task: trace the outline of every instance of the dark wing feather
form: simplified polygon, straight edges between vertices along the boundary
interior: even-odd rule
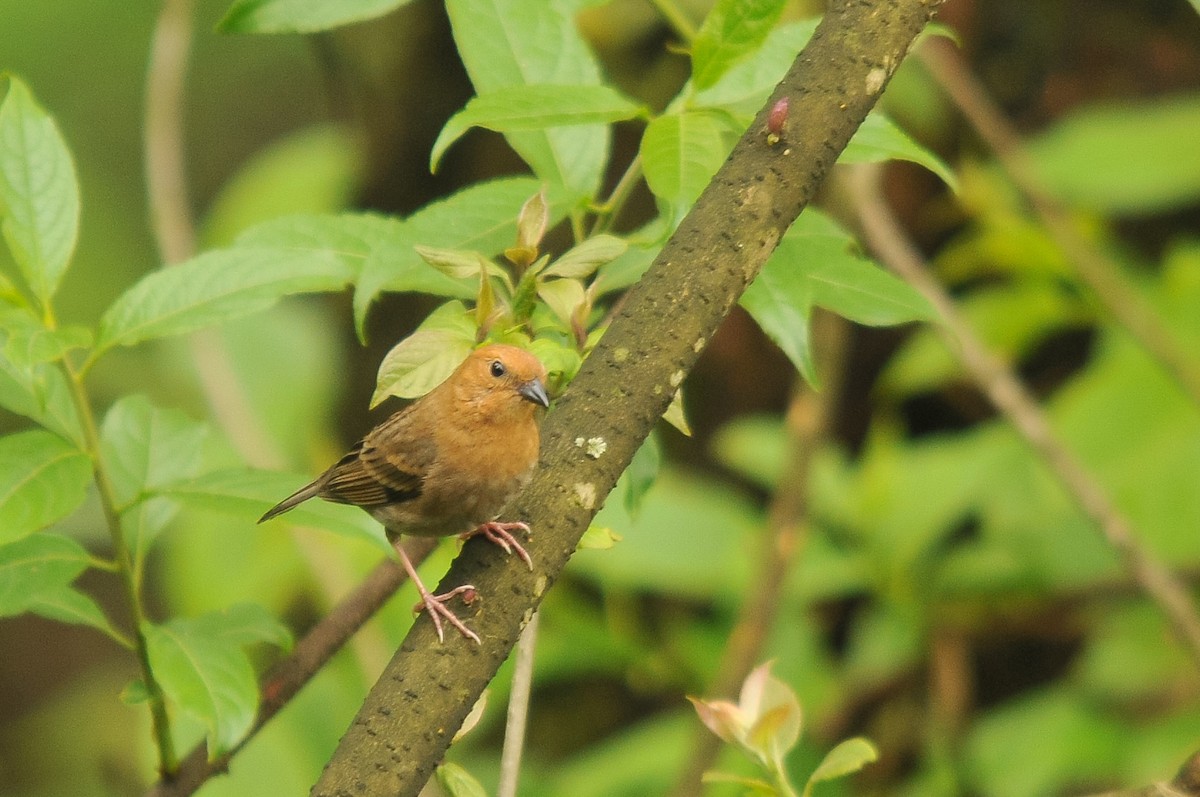
[[[434,457],[433,441],[414,433],[412,418],[409,408],[393,416],[373,431],[329,470],[320,493],[326,500],[366,507],[394,504],[414,500],[421,495],[424,476]]]

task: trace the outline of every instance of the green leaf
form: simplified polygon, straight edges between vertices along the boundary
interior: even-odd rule
[[[388,352],[379,368],[376,388],[371,401],[372,408],[388,397],[416,398],[424,395],[445,380],[473,349],[475,341],[475,330],[471,317],[460,302],[450,302],[434,311],[413,334],[401,341]]]
[[[206,727],[210,758],[230,749],[252,726],[258,700],[258,690],[254,672],[239,643],[213,634],[211,628],[194,620],[177,619],[163,625],[145,624],[142,628],[152,669],[167,698]]]
[[[437,767],[436,772],[437,779],[439,784],[449,797],[487,797],[488,793],[479,782],[464,768],[452,762],[445,762]]]
[[[528,197],[539,191],[539,183],[530,177],[501,179],[473,185],[443,200],[429,204],[389,230],[365,263],[355,291],[354,302],[355,321],[360,339],[364,339],[364,324],[370,304],[381,291],[419,291],[447,297],[464,299],[473,297],[478,282],[469,284],[452,281],[431,268],[415,252],[414,245],[422,245],[446,249],[475,250],[490,256],[501,251],[516,239],[518,212]],[[550,199],[549,224],[555,224],[565,213],[564,202]]]
[[[1200,195],[1200,152],[1194,145],[1195,131],[1200,128],[1200,93],[1171,98],[1088,107],[1071,114],[1028,143],[1028,152],[1045,186],[1067,202],[1108,213],[1155,213],[1195,204]]]
[[[587,239],[566,252],[544,270],[542,277],[561,277],[579,279],[585,279],[592,275],[600,266],[611,262],[625,253],[629,245],[624,239],[602,233]]]
[[[587,300],[582,283],[577,280],[564,278],[548,280],[538,283],[537,294],[569,329],[576,310]]]
[[[785,0],[718,0],[706,17],[692,44],[692,81],[698,89],[711,87],[737,62],[759,48],[775,26],[783,10]]]
[[[742,117],[752,117],[762,106],[814,32],[819,20],[812,19],[782,25],[772,30],[763,43],[753,54],[730,67],[715,84],[697,91],[692,99],[692,107],[720,108]]]
[[[44,307],[48,306],[66,270],[77,240],[80,208],[79,190],[71,155],[54,121],[37,103],[24,83],[16,77],[8,75],[8,92],[0,106],[0,210],[4,237],[32,293]]]
[[[157,487],[194,476],[202,464],[202,446],[209,434],[209,427],[177,410],[167,410],[154,407],[144,395],[122,397],[106,414],[101,431],[101,449],[118,507],[122,509]]]
[[[670,205],[677,220],[693,204],[727,156],[732,146],[732,127],[727,116],[718,112],[700,110],[666,114],[655,119],[649,124],[643,136],[640,149],[647,184],[656,197]]]
[[[216,28],[223,33],[313,33],[379,17],[411,1],[409,0],[299,0],[236,0]]]
[[[447,0],[446,6],[458,50],[478,95],[482,96],[499,89],[539,84],[602,85],[601,67],[576,29],[573,12],[567,4],[537,0]],[[571,200],[595,195],[608,160],[609,132],[605,124],[509,133],[505,136],[510,145],[532,168],[538,178],[549,183],[552,198],[560,186]]]
[[[826,755],[810,777],[806,794],[813,783],[837,779],[859,771],[868,764],[879,759],[878,749],[868,740],[861,737],[856,737],[841,742]]]
[[[912,162],[927,168],[939,177],[953,190],[957,190],[957,181],[953,173],[940,158],[914,141],[888,118],[876,110],[869,114],[854,135],[838,160],[843,163],[867,163],[891,160],[903,160]]]
[[[52,600],[89,565],[89,556],[86,550],[75,541],[55,534],[43,533],[32,535],[0,547],[0,616],[13,616],[27,611],[44,597]]]
[[[153,406],[145,396],[124,397],[107,412],[101,430],[101,452],[111,481],[125,536],[139,565],[157,535],[176,516],[177,504],[160,497],[146,498],[155,488],[195,476],[203,463],[203,445],[209,434],[209,427],[176,410],[165,410]]]
[[[29,418],[81,447],[83,438],[82,429],[67,379],[58,367],[45,364],[35,365],[30,368],[20,368],[9,358],[0,356],[0,406],[12,412]]]
[[[121,638],[120,634],[92,598],[68,586],[62,586],[55,590],[48,590],[37,595],[28,602],[27,611],[63,623],[90,626],[113,638]]]
[[[58,361],[70,350],[90,346],[92,339],[91,331],[83,327],[66,327],[55,329],[48,329],[27,310],[14,308],[0,313],[0,333],[3,337],[3,353],[13,365],[22,369],[31,369],[38,364]]]
[[[239,603],[218,611],[206,614],[191,621],[194,627],[209,636],[226,640],[242,646],[260,643],[266,643],[285,650],[290,649],[294,641],[291,631],[261,605],[252,603]]]
[[[234,468],[212,472],[193,479],[166,485],[158,489],[161,495],[175,499],[186,505],[228,513],[243,520],[257,518],[285,497],[303,485],[308,478],[302,475]],[[314,499],[291,510],[283,518],[295,525],[322,529],[348,538],[364,541],[390,554],[394,552],[380,525],[359,508]]]
[[[116,300],[101,319],[96,352],[118,345],[131,345],[148,339],[185,333],[269,308],[281,298],[290,294],[340,290],[356,276],[356,271],[340,258],[328,254],[299,252],[282,248],[236,247],[202,254],[184,263],[159,270],[146,276]]]
[[[809,347],[808,323],[813,306],[821,306],[860,323],[873,326],[885,326],[933,317],[933,310],[914,289],[858,254],[853,239],[826,216],[810,209],[799,217],[785,235],[776,251],[742,297],[741,304],[811,383],[816,376]]]
[[[471,99],[464,108],[447,121],[432,148],[430,159],[430,171],[435,173],[445,151],[472,127],[479,127],[503,133],[539,131],[560,127],[610,123],[646,115],[647,109],[608,85],[553,85],[535,84],[494,89]]]
[[[92,467],[88,457],[58,436],[42,430],[32,430],[0,438],[0,545],[23,538],[71,514],[82,504],[91,481]]]

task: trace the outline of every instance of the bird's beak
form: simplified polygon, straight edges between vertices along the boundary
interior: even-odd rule
[[[518,388],[518,392],[526,399],[545,408],[549,407],[550,401],[545,387],[540,379],[536,378],[523,384]]]

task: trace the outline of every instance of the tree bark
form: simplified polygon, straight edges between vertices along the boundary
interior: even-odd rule
[[[483,639],[479,646],[452,634],[440,645],[428,620],[418,619],[360,709],[311,793],[315,795],[416,795],[429,778],[466,715],[513,647],[521,630],[567,562],[590,521],[718,327],[819,186],[941,0],[843,0],[834,4],[765,106],[639,284],[631,289],[607,332],[544,423],[542,455],[534,480],[508,514],[529,521],[534,531],[526,547],[534,560],[534,572],[482,542],[468,541],[438,590],[474,583],[480,596],[462,616]],[[768,141],[768,114],[786,96],[790,107],[778,143]]]

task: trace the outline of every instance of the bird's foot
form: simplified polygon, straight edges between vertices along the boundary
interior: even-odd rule
[[[511,532],[515,530],[530,534],[530,528],[528,524],[521,522],[510,522],[506,523],[491,521],[480,525],[475,529],[460,536],[463,541],[480,534],[490,541],[498,545],[511,555],[514,551],[527,565],[532,572],[533,567],[531,558],[526,550],[516,539]]]
[[[427,610],[436,630],[440,642],[444,642],[443,619],[459,631],[462,636],[481,645],[480,637],[465,625],[445,604],[456,597],[462,596],[463,602],[469,605],[476,598],[476,590],[474,586],[464,585],[439,595],[432,594],[418,583],[422,600],[414,606],[413,611],[418,614]]]

